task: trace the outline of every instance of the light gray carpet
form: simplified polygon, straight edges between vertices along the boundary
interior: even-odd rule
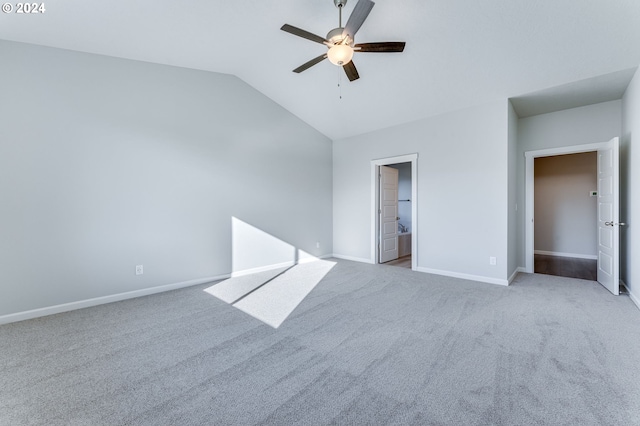
[[[541,275],[520,274],[510,288],[430,275],[401,268],[340,261],[276,330],[204,291],[210,284],[96,307],[0,327],[0,425],[248,425],[252,424],[297,425],[349,424],[484,425],[640,425],[640,312],[626,296],[613,296],[595,282]]]

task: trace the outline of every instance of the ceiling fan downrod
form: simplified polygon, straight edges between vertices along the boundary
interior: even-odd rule
[[[342,28],[342,10],[345,5],[346,5],[347,1],[348,0],[334,0],[334,4],[339,10],[339,28]]]

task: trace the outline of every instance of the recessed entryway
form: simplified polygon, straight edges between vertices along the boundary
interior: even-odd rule
[[[597,280],[597,255],[598,251],[597,228],[597,151],[534,158],[534,215],[535,219],[534,238],[534,272],[582,279]]]
[[[623,225],[619,217],[619,138],[616,137],[607,142],[593,144],[573,146],[526,152],[525,183],[525,203],[526,207],[525,222],[525,253],[526,272],[534,273],[534,219],[535,215],[534,188],[534,162],[535,158],[597,151],[597,219],[594,225],[597,230],[597,281],[615,295],[619,295],[619,270],[620,266],[619,227]]]

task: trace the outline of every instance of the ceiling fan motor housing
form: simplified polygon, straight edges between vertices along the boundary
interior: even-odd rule
[[[327,34],[326,39],[330,41],[333,44],[340,44],[343,40],[343,32],[344,28],[343,27],[339,27],[333,29]],[[353,43],[353,39],[347,36],[345,42],[341,44],[343,44],[351,46]]]
[[[345,6],[347,2],[347,0],[334,0],[334,3],[336,7],[340,8]]]

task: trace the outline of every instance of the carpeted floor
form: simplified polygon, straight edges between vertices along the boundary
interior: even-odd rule
[[[322,425],[326,424],[371,425],[407,424],[426,425],[640,425],[640,312],[626,296],[613,296],[595,282],[534,274],[520,274],[510,288],[425,274],[402,268],[339,261],[279,327],[275,329],[205,291],[211,284],[0,326],[0,425]]]

